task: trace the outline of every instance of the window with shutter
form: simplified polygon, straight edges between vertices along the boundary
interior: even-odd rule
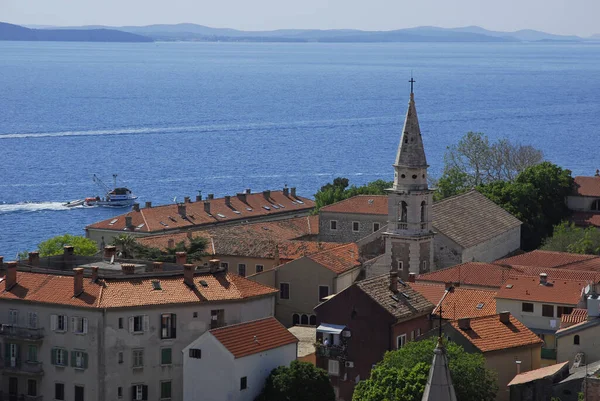
[[[176,314],[161,314],[161,339],[169,339],[176,338]]]
[[[143,385],[142,388],[142,400],[146,401],[147,399],[148,401],[148,387],[147,385]]]
[[[83,317],[75,317],[71,319],[72,323],[72,327],[73,333],[78,334],[87,334],[88,323],[88,319]]]
[[[161,365],[168,365],[172,364],[172,349],[170,348],[162,348],[161,351]]]
[[[77,384],[74,388],[74,390],[75,398],[74,396],[75,401],[84,401],[84,387],[82,386],[77,386]]]
[[[9,312],[9,324],[14,325],[18,325],[18,310],[12,309],[10,309]]]
[[[162,381],[161,384],[161,394],[160,396],[161,400],[166,400],[171,398],[171,381]]]
[[[37,312],[29,312],[28,314],[28,318],[29,328],[35,329],[38,328],[38,317]]]
[[[144,360],[143,355],[143,349],[134,349],[132,353],[133,365],[134,368],[139,368],[143,367]]]
[[[149,316],[143,315],[137,315],[139,316],[134,316],[130,318],[130,332],[135,333],[143,333],[144,331],[148,331],[149,324],[148,317]]]
[[[55,390],[54,399],[57,400],[61,400],[61,401],[65,399],[64,393],[64,383],[55,383]]]

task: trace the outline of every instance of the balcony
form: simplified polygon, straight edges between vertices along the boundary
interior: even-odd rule
[[[404,223],[402,222],[397,224],[397,229],[400,230],[404,230],[408,229],[408,223]]]
[[[334,358],[338,358],[345,355],[345,347],[338,346],[334,345],[326,346],[328,345],[316,344],[316,355],[321,357]]]
[[[43,367],[41,362],[23,361],[19,359],[10,359],[0,358],[0,368],[3,374],[21,374],[35,376],[44,375]]]
[[[44,338],[44,333],[43,328],[35,328],[21,327],[12,325],[2,324],[0,327],[0,336],[10,339],[24,340],[29,341],[40,341]]]
[[[543,359],[556,360],[557,356],[557,350],[555,349],[542,348],[541,351],[541,358]]]

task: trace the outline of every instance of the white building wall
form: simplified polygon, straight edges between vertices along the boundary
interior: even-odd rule
[[[546,317],[542,316],[542,306],[544,303],[538,302],[528,302],[534,304],[534,312],[522,312],[522,303],[527,301],[501,299],[497,298],[496,300],[497,312],[508,311],[528,328],[533,330],[538,329],[538,330],[555,331],[559,329],[560,325],[560,318],[556,316],[556,306],[573,307],[576,305],[556,304],[546,303],[549,305],[554,305],[554,313],[555,317]],[[553,320],[555,324],[551,324]]]
[[[506,232],[487,241],[470,248],[465,249],[463,252],[462,262],[468,262],[472,261],[481,262],[491,262],[504,257],[520,248],[521,234],[521,227],[519,226]]]
[[[567,206],[570,210],[577,211],[591,211],[591,206],[594,200],[599,199],[594,197],[572,196],[567,196]]]
[[[342,291],[353,284],[356,279],[360,273],[361,269],[356,267],[355,269],[337,276],[334,282],[334,288],[332,292],[338,293]]]

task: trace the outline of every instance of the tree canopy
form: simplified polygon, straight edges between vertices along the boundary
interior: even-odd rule
[[[423,394],[437,341],[433,339],[425,339],[420,341],[413,341],[408,343],[399,350],[387,352],[383,360],[375,366],[369,379],[359,382],[353,394],[353,401],[420,401]],[[457,398],[462,401],[490,401],[496,398],[498,388],[495,373],[485,368],[485,360],[481,354],[468,353],[460,346],[452,342],[447,342],[446,347],[450,370]]]
[[[87,256],[95,255],[98,251],[97,245],[94,241],[82,236],[76,236],[69,234],[62,235],[59,235],[39,243],[38,248],[41,257],[45,257],[64,254],[64,246],[69,245],[74,247],[74,254],[78,255]]]
[[[393,182],[389,181],[379,180],[373,181],[361,186],[349,185],[349,181],[347,178],[339,177],[334,179],[332,183],[329,183],[321,187],[319,191],[315,195],[315,201],[316,205],[315,209],[315,213],[322,207],[331,204],[350,198],[357,195],[382,195],[386,194],[385,190],[392,187]]]
[[[175,263],[176,259],[176,252],[187,252],[187,262],[191,263],[199,260],[206,255],[206,249],[208,242],[206,238],[202,237],[194,237],[189,240],[189,245],[185,240],[175,244],[173,248],[166,248],[166,250],[146,246],[139,243],[132,236],[133,242],[127,247],[127,257],[132,257],[147,260]],[[120,239],[116,243],[130,242],[130,239]]]
[[[327,373],[327,372],[314,366],[313,364],[305,362],[293,361],[289,367],[285,366],[281,366],[273,370],[268,377],[261,393],[254,401],[335,401],[335,394]]]
[[[544,242],[542,249],[552,251],[565,252],[581,254],[600,254],[600,230],[591,226],[587,228],[576,227],[574,223],[564,222],[554,227],[553,235]]]

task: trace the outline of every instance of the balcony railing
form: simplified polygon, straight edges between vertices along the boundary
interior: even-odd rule
[[[427,223],[420,223],[420,226],[422,230],[428,229],[427,228]]]
[[[43,367],[41,362],[25,361],[18,359],[0,358],[0,367],[4,373],[12,373],[19,374],[17,373],[32,375],[44,375]]]
[[[400,230],[406,230],[408,227],[408,223],[402,223],[402,222],[397,224],[397,229]]]
[[[44,332],[43,328],[34,328],[22,327],[11,325],[2,324],[0,327],[0,336],[4,336],[4,337],[24,340],[37,341],[41,340],[44,336]]]
[[[541,358],[543,359],[556,360],[557,356],[557,350],[555,349],[542,348],[541,351]]]
[[[326,345],[318,344],[316,347],[316,352],[317,356],[325,357],[330,358],[337,358],[344,355],[345,351],[342,347],[334,345]]]

